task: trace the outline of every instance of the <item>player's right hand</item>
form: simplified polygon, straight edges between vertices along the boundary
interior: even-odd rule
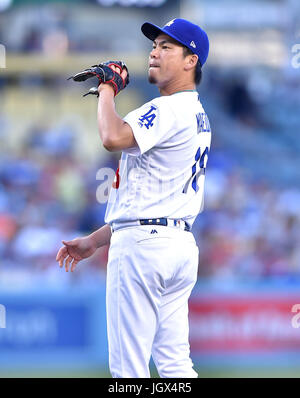
[[[93,77],[98,77],[98,86],[107,84],[111,85],[114,91],[114,97],[129,84],[129,74],[128,69],[126,65],[123,61],[107,61],[102,63],[92,66],[68,78],[68,80],[72,79],[77,82],[81,82]],[[99,92],[96,88],[92,87],[84,96],[89,94],[93,94],[98,96]]]
[[[62,268],[65,262],[65,269],[67,273],[71,264],[71,272],[73,272],[78,262],[84,259],[89,257],[94,254],[97,248],[93,242],[89,237],[83,237],[81,238],[77,238],[73,240],[69,241],[61,241],[65,245],[60,248],[57,254],[56,259],[59,263],[60,268],[61,266]]]

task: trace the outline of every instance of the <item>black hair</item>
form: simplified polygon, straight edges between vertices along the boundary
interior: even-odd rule
[[[199,85],[201,81],[202,77],[202,66],[199,60],[198,61],[195,68],[195,72],[194,81],[196,85]],[[188,47],[184,46],[183,47],[183,56],[186,57],[186,56],[194,54]]]

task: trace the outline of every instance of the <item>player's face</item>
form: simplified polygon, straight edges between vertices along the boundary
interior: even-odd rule
[[[167,86],[170,82],[175,80],[179,80],[182,75],[182,73],[184,66],[183,47],[174,40],[165,34],[160,34],[153,42],[153,48],[150,54],[149,59],[149,67],[148,78],[150,83],[155,84],[160,88]]]

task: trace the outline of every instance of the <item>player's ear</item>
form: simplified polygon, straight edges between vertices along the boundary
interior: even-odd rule
[[[184,69],[188,71],[194,68],[195,68],[196,65],[198,61],[198,56],[195,54],[190,54],[186,56],[185,61],[185,67]]]

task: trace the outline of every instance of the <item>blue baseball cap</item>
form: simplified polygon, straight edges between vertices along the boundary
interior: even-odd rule
[[[149,22],[145,22],[141,27],[141,29],[144,35],[151,40],[155,40],[158,35],[163,33],[171,37],[177,41],[190,49],[193,53],[197,55],[202,67],[207,59],[209,51],[209,41],[206,32],[197,25],[187,20],[179,18],[177,18],[168,22],[165,26],[161,28]]]

